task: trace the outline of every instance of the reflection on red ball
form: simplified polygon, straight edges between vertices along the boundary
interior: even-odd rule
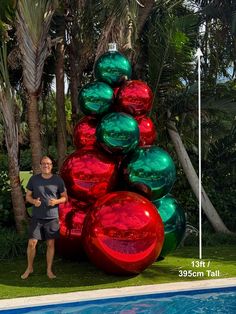
[[[93,146],[96,142],[96,129],[98,121],[97,119],[91,116],[85,116],[75,125],[73,137],[76,148],[79,149],[82,147],[87,146],[85,147]]]
[[[85,257],[85,253],[82,244],[82,238],[81,240],[83,224],[86,214],[85,210],[81,210],[73,200],[69,199],[66,203],[59,205],[59,210],[60,232],[60,238],[56,242],[56,250],[58,254],[64,257],[69,258],[80,258]]]
[[[68,200],[66,203],[62,204],[59,205],[59,209],[60,231],[60,236],[66,238],[79,238],[81,237],[83,224],[85,218],[86,212],[75,206],[75,205],[72,201]]]
[[[117,176],[117,170],[114,158],[108,156],[94,147],[95,148],[83,148],[69,155],[63,164],[61,168],[61,175],[64,181],[69,195],[80,201],[90,204],[100,197],[104,195],[112,189],[116,182]]]
[[[141,81],[137,80],[130,80],[132,81],[127,81],[119,90],[119,92],[117,96],[117,110],[120,111],[128,113],[134,116],[148,114],[146,113],[150,112],[152,106],[153,94],[151,90],[147,84]]]
[[[150,117],[144,116],[137,116],[139,117],[135,117],[135,118],[138,123],[140,133],[140,137],[139,146],[142,146],[153,145],[155,141],[157,136],[157,132],[156,131],[155,126]]]
[[[120,87],[114,87],[113,89],[114,97],[116,98],[119,91]]]
[[[124,191],[112,192],[97,200],[92,209],[88,214],[85,220],[82,237],[85,250],[93,263],[108,273],[121,274],[134,274],[139,273],[145,269],[154,262],[159,255],[164,241],[164,228],[162,220],[155,207],[151,202],[144,197],[136,193]]]

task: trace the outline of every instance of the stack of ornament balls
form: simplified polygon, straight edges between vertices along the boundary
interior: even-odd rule
[[[85,115],[76,125],[74,131],[74,142],[77,150],[67,157],[61,169],[61,175],[64,180],[69,196],[68,202],[60,205],[60,238],[57,243],[57,251],[65,257],[78,257],[85,251],[90,260],[99,268],[108,273],[117,274],[138,274],[144,270],[160,257],[164,257],[178,246],[185,232],[185,214],[175,199],[168,194],[172,187],[176,176],[175,166],[172,159],[168,153],[159,147],[152,144],[156,139],[156,132],[154,124],[148,115],[152,107],[153,95],[151,90],[146,83],[138,80],[130,80],[131,74],[131,66],[127,58],[116,50],[112,49],[100,57],[95,64],[95,81],[84,86],[79,94],[79,104],[82,111]]]

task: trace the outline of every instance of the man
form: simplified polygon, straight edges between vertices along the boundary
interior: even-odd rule
[[[40,162],[41,173],[31,177],[26,187],[27,188],[26,195],[26,201],[33,205],[32,217],[29,230],[29,237],[27,251],[27,257],[28,265],[26,271],[21,276],[22,279],[27,279],[29,275],[33,272],[33,264],[36,252],[36,247],[38,240],[46,240],[47,244],[46,261],[47,259],[47,276],[51,279],[56,278],[52,270],[52,266],[55,248],[55,239],[59,237],[59,228],[58,205],[67,201],[67,194],[63,180],[59,176],[52,173],[52,160],[47,156],[43,156]]]

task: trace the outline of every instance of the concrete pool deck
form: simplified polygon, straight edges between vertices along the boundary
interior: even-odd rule
[[[133,286],[122,288],[105,289],[85,291],[67,293],[59,294],[54,294],[31,297],[23,297],[12,299],[4,299],[0,300],[0,310],[23,308],[37,306],[41,306],[51,304],[60,304],[73,302],[94,300],[101,299],[106,299],[110,298],[151,294],[167,292],[193,290],[204,289],[208,289],[230,287],[236,287],[236,277],[231,278],[205,280],[186,282],[167,283],[161,284],[151,285],[137,286]]]

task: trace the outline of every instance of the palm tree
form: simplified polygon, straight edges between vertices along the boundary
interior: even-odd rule
[[[192,62],[194,49],[196,42],[196,35],[198,32],[198,18],[191,13],[192,12],[183,6],[183,2],[179,1],[175,3],[166,1],[166,3],[160,3],[155,7],[146,27],[146,33],[142,39],[144,43],[143,50],[146,54],[148,61],[148,73],[146,77],[153,89],[155,98],[154,103],[154,110],[167,117],[168,123],[166,124],[168,133],[177,153],[178,158],[193,191],[198,199],[198,178],[194,168],[175,124],[175,117],[179,118],[181,114],[177,112],[173,101],[174,97],[169,97],[176,94],[176,90],[182,91],[187,88],[182,83],[186,78],[190,86],[194,80],[194,71]],[[202,187],[202,207],[209,221],[217,232],[230,233],[212,204],[204,189]],[[182,107],[181,109],[182,114],[187,109]],[[189,112],[193,112],[193,108],[190,109]],[[169,98],[173,99],[170,102]],[[143,72],[145,77],[145,70]]]
[[[62,8],[58,8],[55,13],[53,17],[51,25],[50,32],[55,43],[55,66],[56,88],[56,109],[57,131],[57,160],[58,170],[59,170],[65,158],[67,149],[67,139],[66,124],[65,101],[65,92],[64,94],[65,84],[64,82],[65,78],[65,25],[64,8],[62,5]]]
[[[19,0],[17,5],[16,20],[17,37],[22,56],[23,70],[23,76],[24,84],[28,94],[27,103],[28,124],[29,128],[31,150],[32,154],[32,164],[33,172],[36,173],[40,172],[39,166],[42,153],[42,145],[40,133],[40,123],[38,113],[38,99],[40,95],[42,76],[44,64],[50,50],[50,42],[48,36],[48,32],[52,16],[57,5],[57,1],[51,0],[52,1],[40,0],[36,1],[30,0]]]
[[[97,37],[94,25],[97,24],[96,13],[97,1],[75,0],[71,0],[66,3],[66,10],[67,14],[65,18],[66,25],[66,49],[68,53],[68,65],[66,69],[67,76],[69,80],[69,85],[72,108],[72,122],[76,122],[79,118],[78,95],[78,90],[82,87],[84,78],[84,73],[88,72],[88,68],[92,68],[95,50],[95,38]]]
[[[8,155],[9,176],[11,189],[12,202],[16,228],[19,233],[23,233],[25,231],[26,217],[26,213],[25,204],[20,181],[19,172],[19,164],[18,159],[19,147],[18,134],[19,136],[18,124],[16,115],[17,109],[17,105],[16,96],[14,92],[11,87],[9,79],[7,64],[7,51],[6,44],[2,42],[2,47],[0,51],[0,109],[1,117],[3,122],[4,130],[4,134]]]

